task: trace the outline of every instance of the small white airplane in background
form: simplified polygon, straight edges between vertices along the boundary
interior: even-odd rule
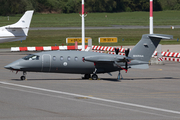
[[[28,11],[25,12],[25,13],[18,22],[14,24],[1,27],[0,28],[0,43],[6,42],[10,42],[17,41],[26,40],[26,36],[27,37],[30,25],[33,14],[34,11],[32,10]]]

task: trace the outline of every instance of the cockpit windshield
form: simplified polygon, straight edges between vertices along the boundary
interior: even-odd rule
[[[31,54],[29,55],[24,57],[21,59],[28,60],[39,60],[39,56]]]

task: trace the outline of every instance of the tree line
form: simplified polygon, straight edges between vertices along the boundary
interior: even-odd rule
[[[57,13],[76,13],[81,12],[81,4],[82,0],[0,0],[0,15],[9,15],[14,14],[23,13],[27,10],[35,10],[35,12]],[[85,2],[85,11],[90,12],[124,12],[143,11],[149,11],[149,0],[84,0]],[[180,0],[153,0],[154,10],[154,11],[171,10],[180,10]]]

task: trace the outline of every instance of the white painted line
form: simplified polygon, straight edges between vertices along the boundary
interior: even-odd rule
[[[148,114],[160,116],[162,117],[177,118],[179,119],[179,117],[171,116],[169,116],[161,114],[154,113],[150,112],[142,111],[136,109],[132,109],[121,107],[110,105],[101,103],[86,101],[78,99],[76,99],[65,97],[54,95],[48,94],[37,92],[30,91],[21,89],[13,88],[8,87],[0,86],[0,88],[6,88],[4,89],[14,90],[22,92],[32,93],[33,94],[42,95],[50,97],[59,98],[69,100],[78,102],[82,102],[91,104],[96,105],[107,107],[118,109],[131,111],[136,112],[138,112]]]
[[[27,88],[37,90],[56,93],[67,95],[78,97],[85,97],[93,100],[97,100],[107,102],[120,104],[130,106],[142,108],[153,110],[164,112],[178,114],[180,115],[180,112],[178,111],[171,110],[159,108],[147,106],[141,105],[130,103],[118,101],[106,99],[94,97],[88,96],[77,94],[65,92],[52,90],[48,89],[40,88],[29,86],[22,85],[16,84],[5,82],[0,81],[0,84],[15,86],[21,87],[23,88]]]

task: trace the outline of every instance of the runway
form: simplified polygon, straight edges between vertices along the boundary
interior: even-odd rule
[[[23,81],[19,80],[19,79],[23,72],[12,72],[3,68],[6,65],[22,57],[26,54],[30,54],[28,52],[24,53],[23,52],[15,53],[8,52],[8,53],[2,52],[4,53],[0,53],[0,94],[0,119],[3,120],[71,120],[171,120],[180,120],[180,74],[180,63],[172,62],[165,62],[165,65],[151,65],[149,69],[146,70],[130,69],[128,73],[122,71],[123,79],[121,82],[116,80],[118,72],[112,73],[112,77],[107,74],[100,74],[99,77],[102,80],[83,80],[80,78],[84,75],[43,73],[27,73],[27,80]]]

